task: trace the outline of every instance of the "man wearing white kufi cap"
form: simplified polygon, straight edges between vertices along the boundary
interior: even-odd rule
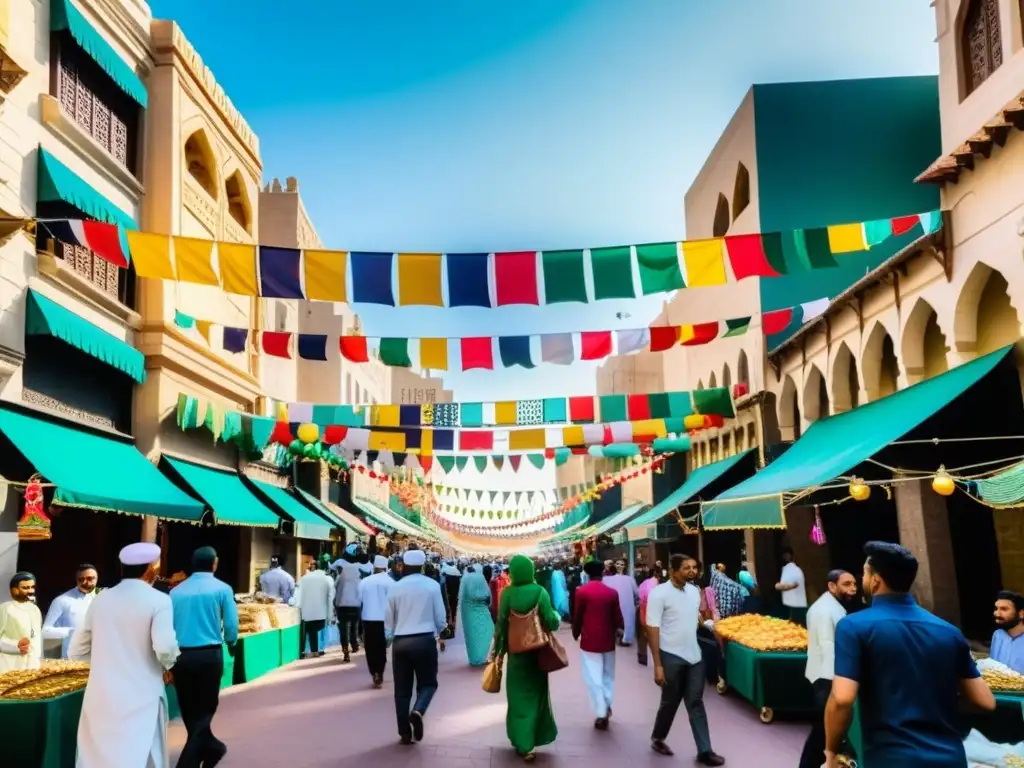
[[[423,551],[410,549],[403,556],[403,578],[390,587],[385,615],[385,636],[393,645],[392,660],[398,730],[402,744],[410,744],[423,738],[424,716],[437,687],[438,652],[437,640],[448,625],[440,584],[422,573],[426,559]],[[413,697],[414,684],[417,692],[415,703]]]
[[[388,559],[382,555],[377,555],[373,561],[373,574],[359,582],[359,592],[364,646],[367,664],[375,688],[381,688],[387,660],[387,644],[384,621],[388,602],[388,596],[395,582],[387,572]]]
[[[118,585],[97,595],[73,636],[68,651],[69,659],[89,662],[91,667],[78,728],[78,750],[76,768],[165,768],[169,765],[166,739],[167,711],[164,696],[165,675],[174,665],[179,654],[170,597],[153,588],[161,553],[157,544],[142,542],[124,547],[119,554],[124,578]]]

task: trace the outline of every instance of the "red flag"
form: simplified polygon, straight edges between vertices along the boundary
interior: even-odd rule
[[[284,421],[277,421],[275,425],[268,442],[286,446],[290,444],[295,438],[292,433],[288,422]]]
[[[612,331],[598,331],[596,332],[585,332],[581,333],[581,360],[599,360],[612,354]]]
[[[684,346],[696,346],[705,344],[717,338],[720,330],[720,323],[716,322],[711,322],[684,326],[683,331],[683,341],[680,343]]]
[[[765,335],[773,335],[781,332],[791,323],[793,312],[793,308],[787,308],[764,313],[762,316],[762,330]]]
[[[631,394],[627,396],[627,412],[629,420],[645,420],[651,418],[648,394]]]
[[[735,280],[739,280],[748,277],[778,277],[780,273],[772,267],[765,252],[762,238],[760,234],[747,234],[743,235],[728,236],[724,238],[729,259]]]
[[[679,340],[679,326],[653,326],[649,328],[650,334],[650,344],[649,351],[654,352],[660,352],[669,349],[677,344]]]
[[[916,215],[896,217],[891,220],[892,233],[895,237],[909,232],[914,226],[918,224],[921,219]]]
[[[522,455],[519,454],[509,455],[509,462],[512,468],[513,472],[517,472],[520,466],[522,458]]]
[[[484,450],[488,451],[493,450],[493,432],[489,430],[461,430],[459,433],[459,451]]]
[[[491,337],[469,337],[460,339],[460,346],[463,372],[474,369],[482,369],[493,370],[494,366],[493,357],[493,346]]]
[[[363,363],[369,362],[367,338],[363,336],[341,336],[339,343],[340,351],[343,357],[350,362]]]
[[[569,411],[570,421],[577,423],[592,423],[595,419],[595,402],[594,397],[590,396],[569,397]]]
[[[292,334],[290,332],[260,331],[261,342],[264,353],[268,355],[283,358],[290,358],[290,342]]]
[[[432,455],[420,455],[418,458],[421,467],[424,471],[429,473],[432,467],[433,457]]]
[[[513,305],[539,305],[536,261],[536,251],[516,252],[496,253],[494,259],[495,268],[496,298],[498,306]]]
[[[128,257],[121,242],[119,226],[98,221],[82,220],[82,227],[87,247],[105,260],[121,268],[128,269]]]

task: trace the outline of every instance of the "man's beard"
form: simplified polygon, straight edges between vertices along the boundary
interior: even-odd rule
[[[1019,618],[1016,617],[1005,622],[996,622],[997,626],[1005,631],[1009,631],[1017,627],[1021,622]]]

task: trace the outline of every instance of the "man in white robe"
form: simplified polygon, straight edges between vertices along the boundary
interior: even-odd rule
[[[97,595],[73,636],[68,652],[69,659],[89,662],[91,667],[78,728],[76,768],[169,768],[167,740],[167,712],[164,689],[167,673],[174,665],[179,653],[170,598],[152,587],[161,554],[158,545],[144,542],[127,546],[119,552],[124,577],[118,585]]]
[[[636,636],[636,608],[638,604],[638,588],[634,578],[625,573],[625,564],[620,561],[615,564],[615,575],[604,577],[603,583],[617,592],[624,621],[624,628],[621,645],[627,646],[632,644]]]
[[[14,574],[10,582],[10,592],[12,600],[0,604],[0,672],[18,670],[39,669],[43,655],[42,636],[42,619],[41,612],[32,599],[35,592],[35,577],[30,573],[24,571]]]

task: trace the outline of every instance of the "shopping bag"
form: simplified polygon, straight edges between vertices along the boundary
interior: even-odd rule
[[[537,658],[538,668],[542,671],[548,673],[554,672],[568,667],[568,658],[566,650],[553,634],[549,632],[547,644],[539,649],[537,653]]]
[[[497,694],[501,692],[501,688],[502,668],[500,659],[496,658],[488,662],[484,670],[482,677],[482,688],[485,693]]]

